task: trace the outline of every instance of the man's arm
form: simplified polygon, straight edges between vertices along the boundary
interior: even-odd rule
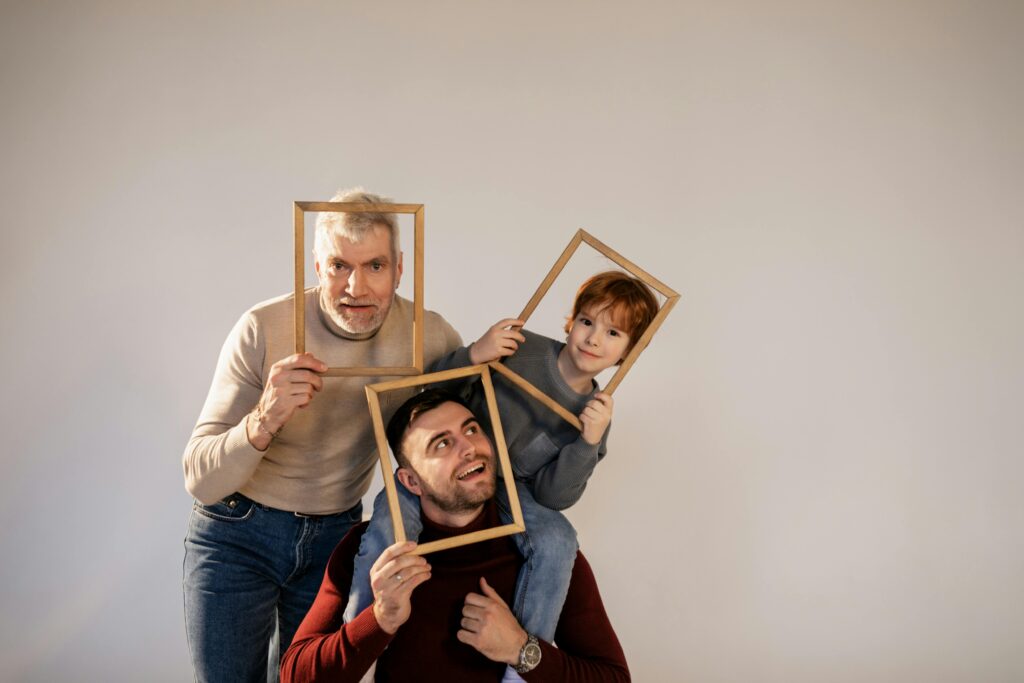
[[[582,554],[578,552],[568,594],[560,616],[555,637],[558,647],[544,641],[538,641],[542,651],[540,663],[535,669],[523,675],[525,680],[556,683],[622,682],[631,680],[623,652],[606,614],[590,567]],[[518,653],[526,642],[527,635],[501,597],[481,578],[481,593],[471,593],[466,596],[457,638],[493,661],[514,665],[518,663]]]
[[[359,681],[388,645],[393,635],[408,619],[411,613],[411,595],[414,589],[430,578],[430,567],[424,557],[410,554],[417,545],[413,542],[395,544],[386,549],[374,563],[370,575],[375,601],[347,624],[342,623],[351,583],[354,558],[359,549],[360,540],[367,525],[363,523],[349,532],[332,554],[319,592],[281,661],[281,683],[299,683],[316,680]]]
[[[183,456],[186,489],[203,504],[211,504],[240,489],[253,475],[273,437],[291,417],[295,410],[307,404],[322,386],[322,379],[315,373],[326,369],[326,365],[310,354],[292,356],[275,363],[269,372],[267,387],[263,386],[264,341],[254,316],[248,312],[236,324],[223,346],[208,396]],[[249,414],[260,405],[259,416]]]
[[[541,662],[534,670],[523,675],[524,680],[542,682],[626,682],[631,680],[625,656],[605,610],[592,569],[582,553],[578,553],[573,569],[571,585],[556,630],[555,638],[558,648],[544,641],[539,641],[542,652]]]

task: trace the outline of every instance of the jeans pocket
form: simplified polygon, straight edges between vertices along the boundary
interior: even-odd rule
[[[256,509],[256,504],[252,501],[237,494],[232,495],[211,505],[205,505],[195,500],[193,508],[196,513],[213,520],[231,523],[244,522],[252,517]]]

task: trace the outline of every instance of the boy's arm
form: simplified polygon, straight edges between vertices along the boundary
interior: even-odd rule
[[[589,444],[581,436],[563,448],[553,460],[538,470],[533,479],[533,491],[536,501],[546,507],[556,510],[564,510],[579,501],[597,464],[606,454],[607,431],[599,444]]]
[[[525,338],[519,331],[523,324],[522,320],[508,318],[501,320],[491,327],[476,341],[467,347],[461,347],[437,360],[431,367],[430,371],[438,371],[486,363],[514,354],[520,344],[525,342]]]

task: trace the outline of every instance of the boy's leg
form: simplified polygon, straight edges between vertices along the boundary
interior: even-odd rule
[[[374,602],[369,574],[373,564],[384,550],[394,543],[394,532],[389,507],[387,503],[386,490],[382,489],[374,500],[373,511],[369,525],[363,534],[358,553],[354,559],[352,583],[348,600],[342,620],[347,623]],[[401,483],[396,481],[396,485],[403,525],[408,540],[417,540],[422,530],[422,521],[420,515],[419,498],[408,491]]]
[[[524,561],[517,580],[513,611],[526,631],[551,643],[568,590],[578,547],[575,530],[563,514],[545,507],[536,502],[526,486],[516,481],[526,532],[514,536]],[[504,519],[510,521],[507,498],[503,484],[499,484],[497,499]]]

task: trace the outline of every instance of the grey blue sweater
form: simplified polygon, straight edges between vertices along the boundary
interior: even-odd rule
[[[606,444],[610,426],[597,445],[588,444],[576,428],[497,373],[492,373],[497,405],[515,477],[527,485],[538,502],[551,509],[560,510],[570,507],[579,500],[596,465],[606,455]],[[557,358],[565,344],[524,329],[522,333],[526,340],[513,355],[505,359],[506,366],[520,375],[575,415],[579,415],[597,390],[596,383],[588,394],[579,394],[569,387],[558,371]],[[482,419],[488,415],[483,386],[476,380],[464,389],[468,403],[476,415]],[[470,363],[467,347],[462,347],[440,359],[432,369],[440,370],[466,366]]]

